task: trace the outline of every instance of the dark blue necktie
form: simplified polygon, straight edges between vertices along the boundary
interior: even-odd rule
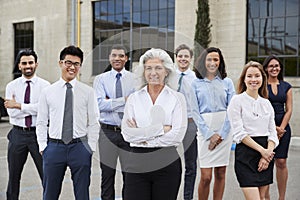
[[[184,75],[186,75],[182,72],[178,82],[178,87],[177,91],[179,92],[181,88],[182,84],[182,81]]]

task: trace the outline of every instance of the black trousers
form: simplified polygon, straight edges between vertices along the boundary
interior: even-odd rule
[[[31,155],[38,171],[39,175],[42,181],[43,174],[42,167],[42,157],[39,151],[37,141],[36,134],[34,130],[30,131],[25,131],[16,128],[12,128],[9,133],[7,137],[9,141],[8,146],[8,151],[7,155],[8,163],[9,177],[7,189],[7,200],[18,200],[19,198],[20,183],[21,175],[24,166],[27,159],[28,151]]]
[[[197,153],[198,155],[197,146],[197,139],[196,137],[197,127],[193,120],[189,120],[187,129],[186,134],[183,140],[184,154],[185,169],[184,184],[184,200],[192,200],[193,198],[194,189],[197,171]]]
[[[125,176],[126,174],[124,170],[125,161],[130,148],[129,143],[125,142],[121,134],[121,129],[113,129],[102,126],[101,127],[99,142],[100,167],[102,172],[101,175],[101,200],[115,200],[115,178],[117,162],[118,158],[119,158],[122,170],[123,178],[123,182],[122,197],[124,193],[124,188]]]
[[[136,148],[131,148],[131,154],[128,159],[127,167],[129,172],[126,173],[124,199],[125,200],[176,200],[178,193],[181,181],[181,176],[182,172],[181,161],[175,147],[151,148],[138,148],[134,147]]]

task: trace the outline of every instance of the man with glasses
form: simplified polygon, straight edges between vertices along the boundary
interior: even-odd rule
[[[123,184],[125,176],[124,167],[126,156],[126,152],[129,151],[129,143],[125,142],[121,133],[121,120],[122,120],[125,103],[129,95],[134,92],[135,85],[134,82],[135,80],[133,74],[125,69],[125,65],[128,59],[127,54],[126,56],[127,51],[125,47],[120,45],[114,45],[111,49],[109,59],[112,69],[95,77],[93,86],[95,90],[98,103],[98,107],[100,115],[100,121],[101,127],[99,143],[100,165],[102,171],[101,176],[101,200],[115,200],[115,188],[114,190],[117,160],[119,156],[123,177]],[[124,183],[123,185],[122,196],[124,192]]]
[[[21,72],[22,76],[8,83],[6,87],[6,98],[4,104],[9,115],[9,121],[13,126],[7,137],[9,141],[7,154],[9,177],[7,191],[7,200],[15,200],[19,199],[20,183],[22,171],[26,161],[29,151],[33,159],[41,180],[43,176],[42,163],[42,158],[39,152],[36,136],[36,122],[38,106],[38,100],[42,89],[51,84],[49,82],[35,75],[35,72],[38,66],[38,61],[37,63],[38,55],[32,50],[26,49],[19,52],[16,58],[16,64]]]
[[[73,46],[68,46],[61,51],[59,64],[61,71],[61,78],[56,82],[42,91],[38,107],[39,111],[37,118],[37,138],[40,151],[43,157],[43,167],[44,171],[43,188],[43,200],[55,200],[59,199],[62,183],[67,167],[70,168],[72,180],[73,180],[74,194],[76,200],[89,200],[89,190],[91,170],[91,163],[92,153],[95,151],[99,135],[99,115],[97,109],[97,104],[93,89],[87,85],[77,80],[76,78],[80,70],[83,60],[83,53],[80,48]]]

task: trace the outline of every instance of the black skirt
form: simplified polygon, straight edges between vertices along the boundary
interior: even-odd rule
[[[257,151],[249,147],[242,143],[240,143],[236,145],[235,154],[235,163],[234,165],[235,171],[240,187],[258,187],[268,185],[272,183],[273,183],[273,174],[274,160],[273,160],[269,163],[269,167],[267,169],[260,172],[258,170],[258,165],[261,158],[261,154]],[[265,148],[267,148],[268,138],[266,137],[252,137],[253,140]]]

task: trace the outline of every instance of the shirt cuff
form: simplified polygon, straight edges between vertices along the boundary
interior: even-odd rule
[[[90,141],[88,141],[88,143],[92,151],[95,152],[96,151],[97,143]]]
[[[39,152],[43,152],[47,146],[47,142],[43,143],[45,142],[41,143],[39,143]]]

